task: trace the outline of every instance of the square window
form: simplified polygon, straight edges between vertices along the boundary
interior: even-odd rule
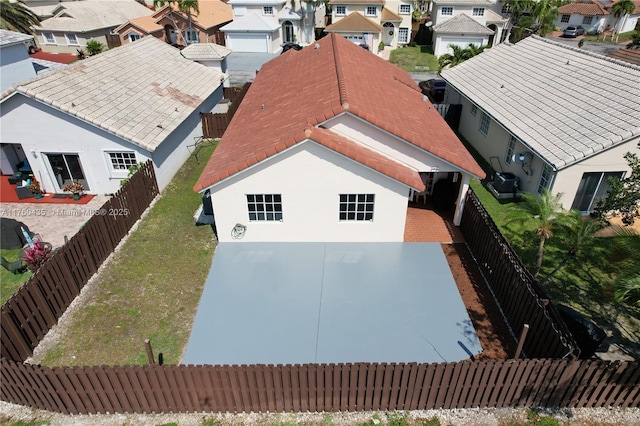
[[[510,13],[510,4],[504,4],[502,7],[501,12],[502,14],[506,14]]]
[[[475,16],[484,16],[485,12],[485,8],[473,8],[472,11],[472,15]]]
[[[399,7],[399,13],[402,14],[410,14],[411,12],[411,5],[405,4],[401,4]]]
[[[591,25],[593,20],[593,16],[585,16],[583,20],[583,24],[586,25]]]
[[[141,37],[139,34],[135,33],[129,33],[127,36],[130,42],[133,42],[140,39]]]
[[[273,6],[263,6],[263,15],[269,16],[273,16],[274,14]]]
[[[472,105],[470,111],[473,116],[476,116],[477,114],[477,109],[476,105]]]
[[[490,120],[489,116],[485,113],[483,111],[481,118],[479,128],[479,132],[485,136],[487,136],[490,124]]]
[[[375,6],[366,6],[366,16],[377,16],[377,7]]]
[[[136,156],[135,152],[109,152],[108,154],[111,165],[113,170],[128,170],[130,166],[135,166],[137,163]]]
[[[337,16],[342,16],[346,15],[346,6],[336,6],[335,8],[335,12]]]
[[[190,31],[188,30],[185,31],[186,35],[187,43],[191,44],[193,43],[197,43],[198,41],[198,35],[197,31],[193,30]]]
[[[409,32],[408,28],[399,28],[398,37],[398,42],[401,43],[408,43]]]
[[[441,10],[441,15],[444,16],[452,16],[453,14],[453,7],[442,7]]]
[[[45,42],[47,44],[56,44],[56,40],[53,34],[54,33],[47,32],[42,34]]]
[[[372,221],[374,212],[375,194],[339,194],[339,221]]]
[[[66,33],[65,36],[68,45],[79,45],[76,35],[72,33]]]
[[[249,221],[282,221],[283,217],[282,212],[282,207],[281,194],[246,194]]]
[[[563,14],[561,17],[561,23],[568,23],[570,19],[570,15],[566,14]]]

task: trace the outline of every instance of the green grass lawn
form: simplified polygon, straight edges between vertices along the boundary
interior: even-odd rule
[[[413,47],[405,47],[392,50],[390,54],[389,62],[393,63],[408,72],[437,72],[439,67],[437,59],[433,54],[430,46],[417,46]]]
[[[630,31],[618,34],[617,36],[614,36],[614,42],[619,43],[627,43],[631,41],[631,36],[636,31]],[[586,35],[584,38],[585,41],[594,42],[610,42],[612,41],[609,36],[605,41],[602,34],[598,35]]]
[[[4,304],[28,279],[33,274],[29,271],[21,274],[15,274],[3,268],[0,268],[0,305]],[[0,250],[0,254],[10,262],[17,261],[22,251],[20,248],[15,250]]]
[[[214,147],[209,145],[200,152],[201,164],[197,164],[193,157],[189,158],[154,206],[107,265],[101,271],[92,285],[89,302],[75,312],[65,333],[54,346],[49,349],[43,359],[35,361],[48,366],[79,365],[127,365],[147,363],[144,340],[149,338],[156,358],[162,352],[165,364],[175,364],[180,361],[189,336],[202,291],[211,263],[215,247],[212,229],[208,226],[195,226],[193,214],[201,202],[201,196],[192,189]]]

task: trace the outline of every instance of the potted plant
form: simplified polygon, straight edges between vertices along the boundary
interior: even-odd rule
[[[73,195],[74,200],[79,200],[81,195],[84,190],[84,186],[77,180],[74,180],[73,182],[66,185],[63,189],[64,192],[71,192]]]
[[[43,242],[40,240],[36,240],[31,247],[24,250],[19,259],[26,263],[28,268],[33,272],[36,272],[47,260],[52,254],[52,247],[50,243]]]
[[[43,195],[41,187],[38,181],[34,178],[31,183],[30,182],[29,188],[33,194],[36,199],[39,199],[43,197]]]

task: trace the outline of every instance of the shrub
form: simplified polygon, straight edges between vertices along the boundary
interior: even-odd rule
[[[93,56],[100,53],[105,50],[105,45],[102,43],[96,40],[90,39],[87,43],[86,48],[90,56]]]
[[[44,243],[40,240],[36,240],[33,244],[33,246],[24,250],[24,251],[20,258],[26,263],[28,268],[33,272],[36,272],[47,260],[50,256],[52,251],[52,246],[48,243]]]

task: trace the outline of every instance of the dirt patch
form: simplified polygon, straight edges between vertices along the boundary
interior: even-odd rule
[[[517,344],[511,336],[499,310],[479,271],[471,254],[465,245],[461,243],[456,244],[442,244],[442,248],[470,318],[473,324],[481,344],[483,351],[476,359],[485,360],[504,360],[513,356]]]

